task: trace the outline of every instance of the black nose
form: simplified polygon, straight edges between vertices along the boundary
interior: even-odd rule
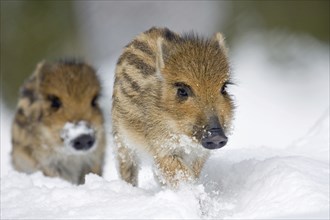
[[[228,139],[223,133],[222,129],[210,129],[212,130],[207,130],[203,136],[201,142],[202,142],[202,146],[208,149],[217,149],[222,147],[225,146],[228,140]]]
[[[72,146],[77,150],[87,150],[91,148],[94,144],[95,142],[95,138],[93,136],[84,134],[78,137],[72,141]]]

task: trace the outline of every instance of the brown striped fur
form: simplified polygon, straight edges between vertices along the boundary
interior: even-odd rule
[[[42,171],[45,175],[53,177],[57,176],[76,184],[84,183],[84,175],[91,172],[101,175],[104,157],[105,143],[104,121],[103,114],[97,104],[93,103],[93,99],[100,94],[100,84],[94,69],[90,66],[82,62],[68,61],[60,61],[54,63],[42,62],[38,64],[36,70],[26,82],[22,85],[18,102],[16,114],[12,126],[12,164],[16,170],[27,173],[32,173],[38,171]],[[96,144],[95,150],[77,154],[72,153],[65,150],[63,140],[61,133],[64,125],[68,122],[74,123],[80,121],[86,121],[95,131]],[[53,109],[50,97],[57,97],[62,105],[57,109]]]
[[[227,57],[227,52],[222,35],[218,32],[213,39],[203,39],[194,34],[180,35],[165,28],[153,28],[139,35],[130,43],[126,46],[117,63],[114,86],[112,116],[113,124],[113,132],[118,151],[119,171],[122,178],[133,185],[137,185],[139,163],[146,158],[140,155],[148,155],[154,163],[154,171],[160,182],[171,187],[176,187],[181,182],[194,182],[199,176],[203,165],[209,154],[209,150],[202,147],[200,140],[210,118],[215,115],[219,120],[223,128],[227,133],[231,123],[233,106],[231,96],[224,90],[230,79],[230,70]],[[183,85],[190,94],[186,99],[178,96],[179,90]]]

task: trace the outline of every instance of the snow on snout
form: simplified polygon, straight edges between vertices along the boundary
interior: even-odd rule
[[[72,146],[75,139],[82,136],[83,135],[89,135],[93,137],[95,137],[95,130],[89,126],[89,124],[85,121],[80,121],[76,123],[67,122],[64,126],[62,130],[60,135],[63,140],[65,148],[69,150],[69,152],[73,153],[77,153],[79,152],[72,147],[74,146]],[[93,147],[90,148],[90,150],[94,149],[96,145],[96,143],[94,143]]]

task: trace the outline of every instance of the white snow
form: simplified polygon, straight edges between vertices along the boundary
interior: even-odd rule
[[[94,133],[93,129],[88,126],[87,122],[83,121],[79,121],[78,123],[73,123],[69,122],[65,123],[61,133],[61,138],[62,138],[66,141],[71,141],[78,137],[78,136],[86,134],[87,135],[93,135]]]
[[[95,132],[93,128],[90,127],[86,121],[80,121],[76,123],[74,123],[68,122],[64,125],[60,135],[64,142],[65,148],[64,152],[67,153],[74,154],[87,153],[84,151],[79,151],[75,150],[72,146],[72,141],[78,137],[82,135],[88,135],[95,136]],[[93,150],[96,145],[97,147],[97,143],[94,143],[93,147],[88,150],[89,151]]]
[[[28,175],[14,171],[10,164],[10,126],[13,114],[1,104],[1,219],[27,218],[32,219],[153,219],[201,219],[206,218],[229,219],[277,219],[281,218],[310,219],[329,219],[329,54],[328,45],[322,45],[312,39],[290,40],[287,54],[291,54],[293,61],[283,66],[273,61],[269,52],[263,48],[269,46],[268,37],[252,36],[236,45],[242,50],[232,50],[235,78],[239,85],[232,88],[238,106],[234,123],[235,127],[227,145],[222,149],[213,151],[202,172],[199,182],[195,185],[186,185],[175,191],[157,186],[150,171],[150,167],[144,166],[140,175],[140,187],[132,187],[119,179],[115,164],[110,131],[108,136],[109,144],[106,160],[104,176],[88,175],[84,185],[76,186],[57,178],[44,177],[40,172]],[[101,80],[107,82],[103,106],[109,111],[112,79]],[[271,74],[265,76],[266,71],[288,72],[285,82]],[[278,41],[288,40],[279,34]],[[275,47],[270,51],[278,52]],[[103,76],[112,76],[109,72]],[[308,62],[311,58],[315,58],[312,62]],[[299,77],[292,76],[299,73]]]

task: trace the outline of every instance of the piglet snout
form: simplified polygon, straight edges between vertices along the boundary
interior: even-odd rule
[[[87,150],[91,148],[94,144],[95,142],[95,138],[93,136],[84,134],[84,135],[79,136],[72,141],[72,146],[77,150]]]

